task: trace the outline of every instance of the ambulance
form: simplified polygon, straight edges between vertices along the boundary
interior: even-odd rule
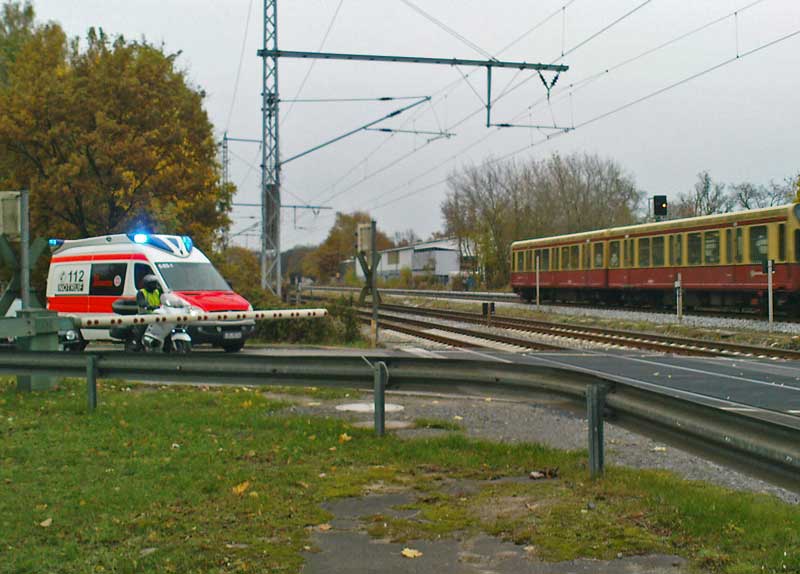
[[[199,312],[251,311],[252,307],[247,300],[235,292],[188,236],[137,233],[112,235],[75,240],[49,239],[52,254],[47,283],[47,309],[61,313],[79,316],[113,314],[112,304],[119,299],[134,300],[145,276],[151,274],[157,277],[164,293],[173,293]],[[254,330],[254,320],[206,322],[188,327],[193,344],[211,344],[230,352],[239,351]],[[66,349],[83,350],[90,340],[110,339],[108,329],[82,329],[62,334],[62,343]]]

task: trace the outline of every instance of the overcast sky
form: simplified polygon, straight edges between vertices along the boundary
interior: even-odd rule
[[[642,102],[540,144],[547,132],[525,128],[487,129],[482,109],[486,74],[469,68],[362,62],[317,62],[300,95],[306,98],[434,96],[431,104],[421,105],[381,126],[430,131],[452,131],[456,135],[427,143],[430,136],[363,132],[283,167],[283,203],[331,205],[337,211],[369,210],[388,233],[412,228],[423,237],[441,228],[440,204],[447,190],[444,178],[458,167],[519,151],[516,160],[575,152],[595,153],[618,161],[649,195],[664,193],[671,196],[691,188],[699,171],[708,170],[716,181],[765,183],[800,173],[800,75],[800,34],[759,51]],[[402,0],[279,0],[279,49],[317,51],[330,25],[323,51],[485,59],[487,53],[504,60],[566,63],[571,68],[560,77],[548,106],[538,76],[522,84],[494,104],[495,121],[576,126],[736,56],[800,30],[800,3],[795,0],[570,0],[412,0],[413,4],[456,31],[464,41],[438,27]],[[70,35],[84,36],[90,26],[101,26],[107,33],[165,43],[167,51],[183,51],[179,60],[193,82],[207,92],[206,107],[219,137],[260,138],[261,63],[256,54],[263,31],[263,0],[34,0],[39,20],[58,20]],[[410,103],[384,102],[282,104],[281,149],[286,158]],[[311,214],[283,209],[283,247],[321,242],[333,220],[333,211]],[[236,202],[259,202],[258,145],[232,142],[232,179],[239,189]],[[280,61],[280,97],[294,99],[309,68],[309,61]],[[493,95],[530,78],[531,73],[500,69],[494,73]],[[614,66],[716,20],[716,24],[625,65]],[[255,209],[236,208],[234,231],[254,224]],[[500,54],[502,49],[554,13],[552,18]],[[587,42],[589,38],[644,3],[642,7]],[[242,49],[244,54],[235,102],[235,82]],[[606,70],[596,81],[569,87]],[[240,240],[255,248],[258,239],[241,236]]]

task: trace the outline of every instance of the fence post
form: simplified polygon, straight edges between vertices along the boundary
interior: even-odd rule
[[[385,435],[385,391],[388,378],[388,366],[383,362],[377,362],[373,365],[374,377],[374,426],[376,435],[381,436]]]
[[[586,395],[587,401],[589,462],[591,477],[593,479],[599,478],[603,474],[604,466],[604,443],[603,432],[604,428],[603,413],[605,400],[606,388],[601,384],[593,383],[588,386]]]
[[[90,354],[87,358],[86,380],[87,384],[87,397],[88,409],[90,413],[95,411],[97,406],[97,357]]]

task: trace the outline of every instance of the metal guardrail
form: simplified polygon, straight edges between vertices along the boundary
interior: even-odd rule
[[[387,295],[393,295],[416,296],[430,298],[446,298],[487,301],[502,301],[521,302],[520,297],[514,293],[470,291],[421,290],[415,289],[378,288],[380,292]],[[313,291],[342,292],[359,292],[361,288],[344,286],[304,286],[303,293],[313,294]]]
[[[46,375],[86,378],[89,409],[97,405],[97,377],[169,383],[204,383],[242,385],[310,385],[376,389],[376,431],[382,415],[383,395],[380,388],[430,390],[475,388],[512,390],[517,392],[557,394],[587,408],[589,419],[589,450],[592,475],[600,474],[603,464],[603,418],[618,425],[735,467],[800,493],[800,419],[786,415],[760,419],[751,413],[726,411],[679,396],[667,388],[660,391],[565,368],[496,362],[483,360],[399,357],[377,352],[360,355],[308,354],[224,356],[210,353],[197,353],[190,356],[170,356],[113,352],[89,354],[42,352],[0,351],[0,373],[14,375]]]

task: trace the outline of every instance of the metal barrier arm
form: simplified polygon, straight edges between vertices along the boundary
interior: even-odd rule
[[[201,313],[188,313],[170,316],[157,314],[131,315],[69,316],[75,323],[77,328],[103,328],[116,326],[137,325],[144,325],[156,323],[196,323],[247,320],[274,320],[308,318],[322,318],[328,314],[327,310],[323,308],[316,309],[300,309],[240,311]]]
[[[773,419],[759,417],[752,413],[723,410],[694,401],[689,398],[638,386],[560,367],[504,363],[481,360],[396,357],[379,351],[366,354],[373,363],[381,361],[387,366],[389,388],[455,390],[500,388],[528,395],[538,393],[556,394],[587,410],[591,419],[589,441],[593,475],[602,471],[602,418],[611,418],[615,424],[725,463],[800,493],[800,419],[772,413]],[[0,373],[20,375],[51,375],[87,378],[90,409],[97,399],[93,381],[98,377],[157,382],[167,384],[184,382],[225,384],[334,386],[367,389],[376,388],[376,371],[358,355],[319,355],[303,353],[275,356],[253,355],[223,356],[219,354],[195,354],[190,357],[110,352],[88,355],[54,352],[25,352],[0,350]]]

